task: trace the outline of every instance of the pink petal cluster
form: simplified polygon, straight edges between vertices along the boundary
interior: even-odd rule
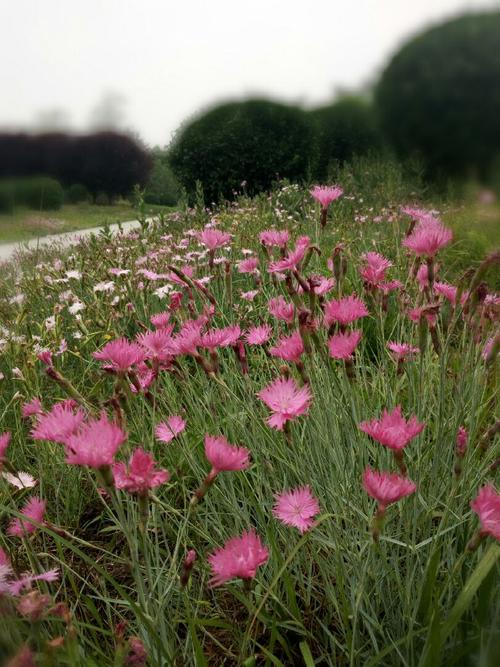
[[[281,273],[281,272],[298,270],[303,259],[310,244],[310,238],[306,236],[297,239],[295,248],[288,253],[285,257],[277,261],[269,263],[268,270],[271,273]]]
[[[36,424],[30,433],[34,440],[48,440],[64,444],[69,436],[78,430],[85,418],[85,414],[81,408],[75,409],[75,403],[71,400],[55,404],[49,412],[38,416]]]
[[[383,256],[376,252],[367,252],[362,255],[363,260],[365,261],[366,265],[360,269],[360,274],[364,281],[370,285],[377,286],[385,279],[385,274],[388,268],[392,266],[392,262]]]
[[[343,193],[343,188],[336,186],[321,186],[317,185],[312,188],[310,192],[311,196],[317,201],[321,204],[322,208],[327,208],[331,203],[339,198]]]
[[[237,447],[230,444],[224,436],[215,436],[205,435],[205,454],[212,467],[210,474],[212,478],[220,472],[229,471],[236,471],[243,470],[249,467],[250,463],[249,457],[251,452],[245,447]]]
[[[124,338],[119,338],[108,343],[98,352],[93,353],[93,357],[101,361],[109,362],[102,367],[108,370],[123,373],[131,369],[131,367],[145,359],[146,355],[142,347],[136,343],[133,343]]]
[[[30,401],[23,404],[21,409],[22,417],[27,418],[36,415],[42,414],[43,412],[41,401],[35,397]]]
[[[304,486],[288,491],[276,495],[276,502],[273,509],[273,515],[285,524],[295,527],[302,533],[310,529],[314,524],[314,518],[320,511],[320,507],[318,501],[312,493],[309,486]]]
[[[200,346],[211,350],[213,350],[218,347],[225,347],[235,345],[241,335],[241,328],[237,325],[230,326],[220,329],[211,329],[201,335],[200,340]]]
[[[439,250],[450,243],[453,237],[452,231],[444,226],[439,220],[429,218],[419,223],[410,235],[403,239],[402,244],[413,252],[418,256],[423,256],[431,258],[435,256]]]
[[[344,326],[360,318],[367,316],[369,313],[362,299],[353,294],[345,298],[331,300],[325,304],[324,317],[324,322],[327,327],[331,326],[335,321]]]
[[[481,525],[481,534],[486,535],[490,535],[500,541],[500,495],[490,483],[481,489],[475,499],[471,503],[471,508],[479,517]]]
[[[379,503],[380,508],[384,508],[388,505],[398,501],[398,500],[415,492],[417,487],[412,481],[405,477],[392,473],[382,471],[380,472],[373,470],[368,467],[364,472],[363,477],[363,486],[366,492]]]
[[[229,243],[231,239],[231,235],[216,229],[210,228],[206,228],[200,233],[199,238],[202,244],[209,250],[213,251],[219,248],[223,247]]]
[[[171,442],[174,438],[185,430],[186,422],[181,416],[173,415],[164,422],[159,423],[156,427],[155,432],[156,437],[158,440],[167,444]]]
[[[283,248],[287,245],[290,235],[287,230],[267,230],[259,233],[259,239],[262,244],[268,246],[275,246]]]
[[[289,421],[294,419],[299,416],[307,413],[312,400],[312,395],[308,385],[299,387],[292,378],[278,378],[258,393],[258,397],[266,404],[273,414],[268,418],[267,422],[269,426],[278,430],[283,430],[284,425]]]
[[[171,315],[169,311],[164,311],[151,316],[150,319],[151,324],[156,328],[163,328],[168,326],[170,319]]]
[[[258,272],[259,260],[257,257],[251,257],[240,261],[238,265],[238,272],[244,274],[252,274]]]
[[[174,352],[173,338],[172,334],[173,330],[173,325],[166,325],[153,331],[148,331],[137,335],[136,339],[138,343],[143,350],[144,358],[151,359],[156,359],[160,361],[168,361],[173,356]]]
[[[141,448],[137,448],[132,454],[127,465],[121,461],[113,464],[112,469],[115,486],[116,488],[125,490],[132,494],[146,495],[150,489],[166,483],[170,478],[170,474],[167,470],[155,468],[155,462],[153,456]]]
[[[419,353],[420,349],[405,343],[390,342],[387,343],[387,347],[390,351],[396,361],[402,361],[411,356]]]
[[[258,326],[250,327],[247,332],[245,336],[246,342],[250,345],[262,345],[266,343],[270,338],[272,333],[272,329],[269,325],[266,324]]]
[[[24,518],[24,520],[20,518],[13,519],[8,528],[7,533],[12,536],[23,537],[34,532],[37,528],[30,520],[36,521],[39,525],[43,523],[46,507],[46,502],[36,497],[31,497],[25,504],[20,512]]]
[[[333,358],[346,360],[351,358],[362,337],[362,333],[359,329],[354,331],[343,333],[339,333],[331,337],[328,341],[328,347],[330,356]]]
[[[301,356],[304,352],[304,346],[302,338],[299,332],[297,331],[288,336],[280,338],[276,346],[274,346],[269,349],[269,353],[273,356],[283,359],[283,360],[295,363],[299,362]]]
[[[78,432],[70,435],[65,442],[67,464],[82,465],[97,469],[113,464],[115,455],[121,445],[126,439],[126,434],[119,426],[109,420],[104,411],[98,419],[90,419],[79,428]]]
[[[462,426],[460,426],[457,433],[456,440],[456,450],[458,455],[462,457],[464,456],[467,448],[469,436],[468,431]]]
[[[268,303],[268,309],[269,313],[279,320],[285,321],[288,324],[293,323],[295,315],[295,308],[293,303],[288,303],[281,294],[280,296],[270,299]]]
[[[425,423],[419,423],[416,416],[412,416],[407,422],[402,415],[401,406],[397,406],[391,413],[384,409],[381,419],[377,420],[366,421],[359,424],[359,428],[381,444],[393,450],[401,450],[425,428]]]
[[[258,568],[266,563],[269,557],[269,552],[254,529],[245,532],[239,537],[234,537],[227,541],[223,547],[213,552],[208,558],[213,574],[209,582],[212,587],[219,586],[234,578],[251,579],[255,577]]]

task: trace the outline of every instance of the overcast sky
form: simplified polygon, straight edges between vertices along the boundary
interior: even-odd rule
[[[123,124],[139,133],[150,144],[165,145],[181,121],[215,100],[257,94],[310,105],[329,101],[339,87],[355,88],[371,82],[403,40],[430,24],[465,10],[498,7],[500,2],[488,0],[250,0],[43,0],[0,0],[0,126],[16,124],[22,127],[51,123],[64,110],[60,123],[67,122],[75,129],[82,129],[100,114],[96,108],[106,95],[115,95],[114,107]]]

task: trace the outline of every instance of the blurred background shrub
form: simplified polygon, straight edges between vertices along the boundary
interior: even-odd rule
[[[303,179],[310,173],[314,155],[314,128],[310,116],[300,108],[262,99],[252,99],[240,102],[230,102],[218,105],[182,126],[174,139],[169,152],[169,160],[177,178],[191,196],[195,194],[197,180],[202,183],[207,203],[218,200],[220,195],[229,199],[233,198],[234,192],[243,188],[250,194],[268,190],[278,178]]]
[[[439,180],[477,178],[485,182],[490,181],[500,154],[500,12],[466,15],[432,28],[409,42],[396,54],[384,72],[376,89],[376,102],[383,131],[399,156],[405,157],[413,153],[419,154],[426,164],[428,177]]]
[[[0,211],[10,213],[17,207],[24,207],[36,210],[56,210],[60,209],[64,201],[64,191],[60,183],[55,179],[45,176],[32,177],[13,179],[5,179],[0,182]]]

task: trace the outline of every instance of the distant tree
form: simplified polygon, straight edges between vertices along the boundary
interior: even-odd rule
[[[152,161],[148,152],[134,140],[128,136],[114,132],[102,132],[94,134],[86,135],[76,139],[74,150],[80,162],[79,177],[72,180],[83,183],[93,194],[103,192],[111,196],[120,195],[128,195],[136,184],[143,186],[147,181],[152,165]]]
[[[245,180],[247,192],[254,193],[267,190],[278,177],[300,180],[306,177],[312,160],[313,132],[311,120],[305,112],[296,107],[262,99],[254,99],[241,102],[230,102],[216,106],[180,128],[169,150],[169,159],[176,177],[191,195],[195,193],[197,180],[202,183],[207,202],[217,201],[220,195],[231,200],[234,191],[239,189]]]
[[[395,55],[384,72],[376,90],[376,100],[383,129],[400,155],[406,157],[413,152],[425,159],[429,173],[434,176],[463,177],[471,173],[481,178],[487,178],[492,164],[500,150],[500,11],[482,14],[462,16],[430,29],[409,42]]]
[[[152,150],[153,165],[147,182],[145,186],[144,198],[145,202],[150,204],[171,205],[175,205],[179,199],[180,191],[180,186],[170,166],[165,152],[159,149]]]
[[[381,135],[377,124],[376,115],[372,106],[369,102],[357,96],[349,95],[329,105],[312,110],[310,114],[317,128],[316,142],[317,146],[317,155],[314,168],[314,175],[316,179],[324,181],[327,177],[330,163],[344,164],[355,156],[362,156],[379,150],[382,145]]]

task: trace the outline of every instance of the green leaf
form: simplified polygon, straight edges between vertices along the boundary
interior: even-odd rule
[[[306,641],[302,641],[299,645],[302,656],[304,660],[305,667],[314,667],[315,663],[309,646]]]

